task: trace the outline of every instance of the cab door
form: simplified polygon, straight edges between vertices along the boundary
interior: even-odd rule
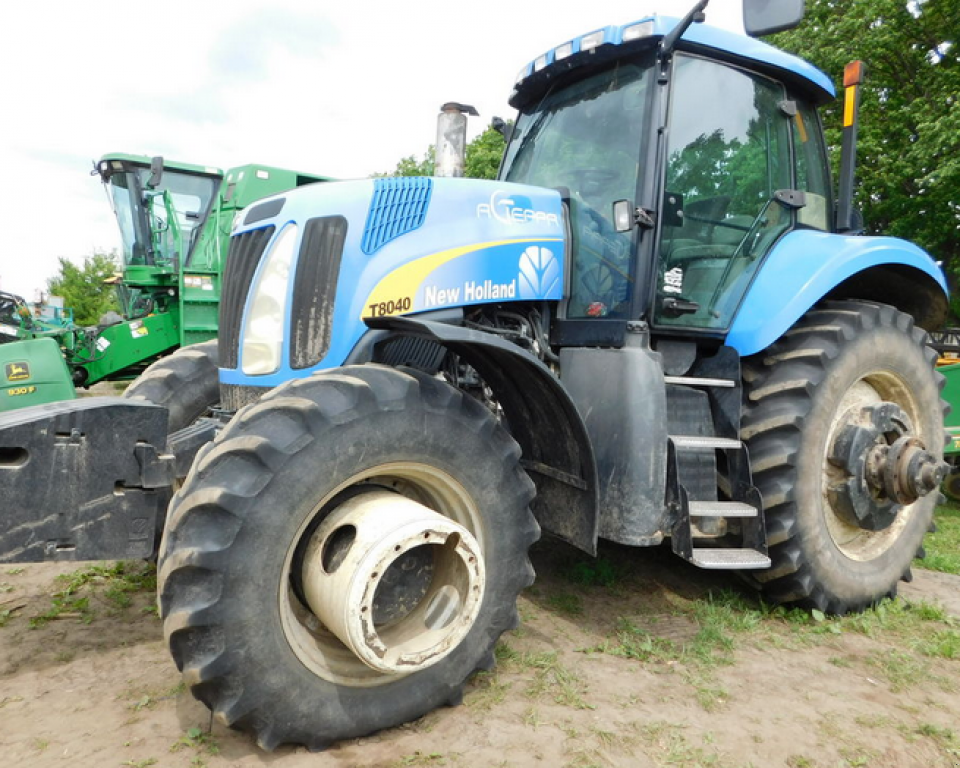
[[[776,192],[792,188],[790,118],[794,110],[781,83],[728,65],[688,55],[676,56],[669,111],[666,160],[653,319],[655,326],[721,332],[728,328],[754,273],[773,244],[795,224],[795,213]]]

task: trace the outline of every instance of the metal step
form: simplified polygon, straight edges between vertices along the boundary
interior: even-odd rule
[[[735,501],[690,501],[688,504],[690,517],[743,518],[758,517],[758,509],[746,503]]]
[[[701,568],[708,569],[743,570],[768,568],[771,564],[770,558],[753,549],[713,548],[694,548],[690,559],[691,563]]]
[[[734,439],[711,436],[691,436],[671,435],[670,438],[677,449],[682,450],[715,448],[713,449],[738,449],[742,447],[741,441]]]
[[[675,376],[664,376],[665,384],[701,387],[735,388],[737,384],[735,381],[726,379]]]

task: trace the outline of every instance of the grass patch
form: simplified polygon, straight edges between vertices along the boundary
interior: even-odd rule
[[[578,559],[568,563],[561,568],[561,575],[570,582],[582,586],[592,586],[611,587],[622,580],[622,574],[617,565],[607,558],[601,556],[596,558],[586,559]]]
[[[560,613],[572,616],[583,614],[583,607],[581,598],[577,595],[570,593],[561,593],[552,596],[547,599],[547,605],[554,610]]]
[[[673,724],[663,721],[643,724],[639,729],[641,739],[658,764],[691,768],[702,768],[706,766],[714,766],[718,768],[726,768],[732,764],[721,754],[690,743],[685,734],[684,726]]]
[[[918,567],[954,574],[960,575],[960,508],[955,503],[938,507],[935,512],[935,521],[938,529],[936,533],[928,534],[924,540],[924,546],[926,553],[926,558],[914,561]]]
[[[56,577],[59,589],[53,593],[50,608],[39,615],[31,618],[29,624],[31,628],[39,628],[54,619],[71,617],[88,624],[94,620],[95,614],[91,605],[91,596],[95,596],[115,611],[123,611],[131,605],[133,595],[144,593],[154,594],[156,590],[156,571],[154,566],[141,562],[121,562],[106,566],[91,566]],[[152,602],[148,612],[156,612]]]
[[[534,669],[534,677],[527,689],[527,694],[534,698],[549,696],[558,704],[577,709],[596,709],[584,700],[583,695],[588,688],[579,675],[563,666],[559,661],[557,652],[523,653],[518,661],[521,666]]]
[[[170,746],[169,751],[175,753],[184,750],[192,750],[194,753],[189,764],[195,768],[206,768],[205,756],[217,756],[221,751],[218,743],[212,735],[198,727],[194,727],[187,730],[185,734]]]

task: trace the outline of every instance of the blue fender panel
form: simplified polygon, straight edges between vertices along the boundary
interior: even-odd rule
[[[927,253],[907,241],[890,237],[845,236],[809,230],[798,230],[788,234],[779,241],[762,266],[733,321],[726,342],[744,356],[752,355],[768,347],[788,330],[807,311],[840,283],[859,273],[874,267],[892,265],[914,268],[932,279],[946,295],[948,291],[942,271]]]

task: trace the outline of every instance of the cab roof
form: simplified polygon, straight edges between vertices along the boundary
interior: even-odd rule
[[[592,65],[633,53],[651,49],[681,21],[677,18],[654,14],[621,26],[607,26],[577,37],[553,48],[526,65],[520,72],[509,103],[519,109],[541,98],[561,76],[578,68]],[[760,71],[787,82],[818,103],[830,101],[836,96],[834,85],[828,76],[809,63],[759,40],[702,23],[694,23],[685,32],[677,46],[678,50],[702,54],[714,59]]]

